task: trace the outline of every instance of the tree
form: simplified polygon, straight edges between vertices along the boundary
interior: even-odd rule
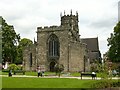
[[[2,56],[3,61],[1,62],[8,62],[18,64],[22,64],[22,59],[23,61],[22,57],[23,59],[22,51],[24,48],[24,47],[32,45],[33,43],[31,40],[26,38],[20,39],[20,34],[16,34],[16,33],[13,26],[12,25],[8,25],[2,17],[0,17],[0,26],[1,32],[0,30],[0,35],[2,35],[2,41],[0,39],[0,46],[2,42]]]
[[[17,47],[17,51],[18,55],[16,60],[15,63],[18,64],[22,64],[23,58],[23,51],[25,47],[28,47],[32,45],[33,43],[30,39],[24,38],[22,39],[21,39],[18,46]]]
[[[112,33],[111,34],[110,38],[108,38],[108,46],[110,47],[108,53],[109,60],[111,60],[113,62],[120,62],[120,22],[118,22],[116,26],[114,28],[114,32]]]
[[[19,46],[24,47],[22,48],[30,46],[34,43],[30,40],[30,39],[25,38],[21,39],[21,41],[19,42]]]
[[[0,29],[0,65],[2,62],[2,35],[1,26]]]
[[[64,68],[63,64],[57,64],[55,65],[55,69],[56,75],[58,73],[59,78],[61,74],[61,73],[64,69]]]
[[[14,63],[17,57],[17,48],[16,47],[19,42],[20,38],[20,36],[21,35],[17,34],[16,33],[13,26],[9,25],[5,22],[6,21],[2,19],[2,24],[1,22],[2,26],[1,24],[2,32],[2,56],[3,62],[9,61],[8,62]]]

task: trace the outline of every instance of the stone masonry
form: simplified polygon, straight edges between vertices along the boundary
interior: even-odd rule
[[[33,70],[32,71],[36,70],[37,66],[42,66],[43,69],[44,67],[44,71],[54,71],[54,69],[55,65],[59,63],[59,64],[63,64],[65,73],[66,72],[75,72],[84,71],[88,71],[90,70],[89,66],[87,49],[87,45],[81,42],[80,36],[79,33],[78,18],[78,14],[76,11],[76,15],[72,15],[72,11],[70,15],[65,15],[61,16],[61,25],[59,26],[55,26],[55,25],[48,27],[37,27],[37,41],[31,46],[26,48],[23,53],[23,65],[25,70],[29,71]]]

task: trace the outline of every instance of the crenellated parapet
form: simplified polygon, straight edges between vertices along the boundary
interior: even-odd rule
[[[56,31],[67,30],[71,28],[67,26],[58,26],[52,25],[54,26],[47,26],[41,27],[37,27],[37,32],[52,31]]]
[[[43,27],[37,27],[37,32],[46,31],[52,31],[61,30],[61,27],[59,26],[51,26],[47,27],[49,26],[45,26]]]
[[[46,30],[49,29],[47,30],[51,29],[55,28],[55,29],[60,27],[58,26],[45,26],[43,27],[37,27],[38,30]]]

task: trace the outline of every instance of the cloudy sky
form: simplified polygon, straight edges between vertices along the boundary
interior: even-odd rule
[[[0,16],[1,16],[5,19],[7,23],[13,25],[17,33],[20,33],[22,39],[23,38],[28,38],[32,40],[33,40],[35,36],[36,39],[36,31],[38,26],[43,26],[60,25],[60,15],[61,11],[63,13],[65,9],[66,14],[70,14],[70,10],[72,9],[74,14],[75,14],[77,10],[79,14],[79,27],[81,38],[88,38],[97,37],[99,38],[99,42],[100,50],[102,53],[102,54],[106,52],[108,50],[107,43],[107,39],[110,35],[111,32],[113,32],[113,28],[116,24],[118,20],[118,1],[120,0],[0,0]]]

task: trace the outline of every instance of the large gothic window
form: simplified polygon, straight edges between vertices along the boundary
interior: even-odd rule
[[[49,49],[47,50],[49,50],[48,53],[49,57],[54,58],[58,57],[59,55],[59,41],[57,36],[53,34],[49,37],[48,44]]]

